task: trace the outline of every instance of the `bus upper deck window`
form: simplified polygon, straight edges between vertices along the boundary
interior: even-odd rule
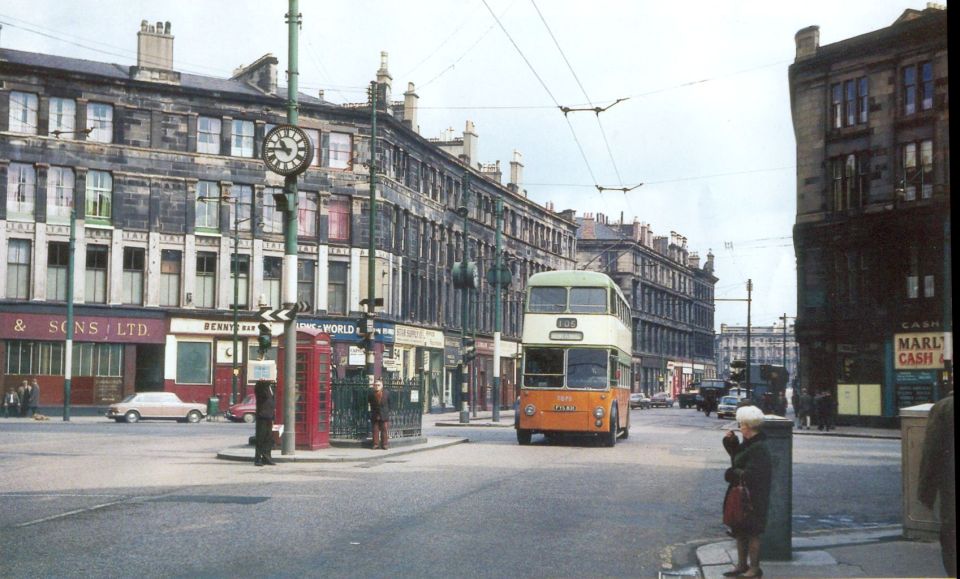
[[[566,306],[566,289],[561,287],[533,287],[530,292],[530,298],[528,308],[530,312],[557,313],[565,312]]]
[[[570,293],[570,312],[575,313],[607,313],[607,291],[603,288],[571,288]]]

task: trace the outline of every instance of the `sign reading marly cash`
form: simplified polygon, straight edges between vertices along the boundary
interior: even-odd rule
[[[943,333],[916,333],[894,334],[894,345],[895,369],[902,370],[939,369],[944,367],[943,346]]]

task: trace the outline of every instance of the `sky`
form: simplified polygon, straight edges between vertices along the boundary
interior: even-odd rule
[[[746,299],[746,280],[753,280],[752,325],[768,325],[796,315],[796,261],[792,243],[796,190],[795,151],[787,73],[795,55],[795,32],[810,25],[819,25],[821,46],[889,26],[908,8],[923,9],[927,2],[912,0],[807,0],[803,1],[697,0],[682,3],[639,0],[406,0],[299,1],[302,22],[299,51],[300,91],[338,103],[361,102],[379,67],[381,50],[388,53],[394,101],[414,82],[419,99],[419,132],[428,139],[452,128],[459,135],[468,119],[476,124],[481,163],[500,161],[506,182],[513,150],[523,155],[524,175],[521,185],[531,199],[557,209],[606,214],[610,221],[647,222],[656,235],[680,234],[701,257],[714,253],[717,299]],[[224,78],[269,52],[278,57],[281,72],[288,67],[287,0],[71,0],[4,0],[0,5],[1,47],[129,65],[136,62],[136,36],[141,20],[172,22],[175,70]],[[716,325],[746,325],[746,302],[716,302]],[[602,112],[561,112],[560,108],[610,107]],[[598,186],[635,189],[597,191]]]

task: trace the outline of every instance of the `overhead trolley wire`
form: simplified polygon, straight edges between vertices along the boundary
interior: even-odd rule
[[[506,29],[486,0],[482,1],[498,25],[507,37],[538,81],[559,110],[561,106],[551,91],[510,34]],[[581,143],[569,119],[565,115],[565,119],[589,173],[592,181],[596,184],[597,180]]]

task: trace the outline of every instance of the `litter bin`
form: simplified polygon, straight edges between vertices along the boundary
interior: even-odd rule
[[[219,415],[219,398],[215,396],[208,398],[207,407],[207,413],[208,419]]]

